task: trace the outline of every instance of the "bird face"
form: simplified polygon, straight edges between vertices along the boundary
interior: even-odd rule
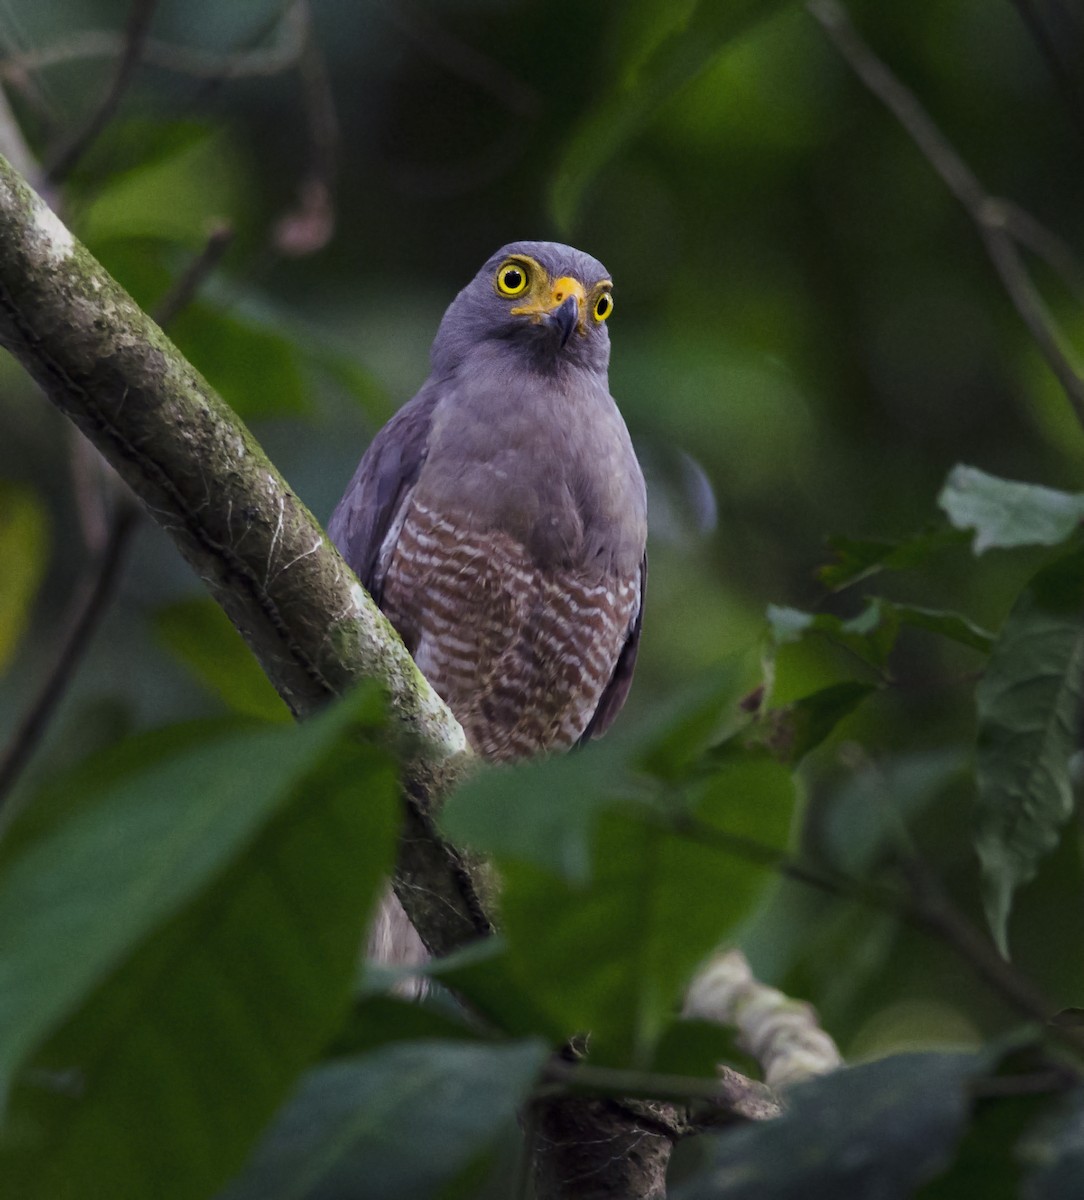
[[[484,347],[500,347],[522,356],[535,369],[574,367],[605,373],[609,357],[609,339],[605,324],[613,310],[612,283],[601,262],[569,246],[546,242],[517,242],[499,249],[454,300],[445,315],[432,349],[433,367],[440,373],[457,368]]]
[[[555,328],[562,350],[575,330],[581,337],[589,337],[590,323],[602,324],[613,311],[612,281],[607,278],[596,279],[587,291],[583,282],[573,275],[561,275],[554,279],[538,259],[526,254],[510,254],[499,266],[494,276],[493,285],[499,297],[518,301],[509,311],[511,316],[528,318],[535,325],[544,324]]]

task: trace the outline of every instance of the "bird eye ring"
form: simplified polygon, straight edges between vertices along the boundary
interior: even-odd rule
[[[611,314],[613,310],[613,300],[611,294],[607,292],[603,292],[598,298],[595,303],[594,310],[595,319],[601,322],[605,321]]]
[[[526,291],[529,285],[529,275],[526,266],[518,262],[510,261],[502,265],[498,270],[496,277],[496,284],[498,292],[502,295],[508,297],[516,297]]]

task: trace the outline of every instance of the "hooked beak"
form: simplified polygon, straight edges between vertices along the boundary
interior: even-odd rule
[[[550,310],[549,319],[559,329],[561,349],[565,347],[580,318],[579,301],[575,294],[569,296],[556,309]]]
[[[562,349],[566,345],[574,330],[579,329],[584,333],[586,328],[583,313],[587,302],[583,284],[568,275],[555,280],[546,299],[512,309],[512,314],[530,315],[535,322],[544,321],[557,329]]]

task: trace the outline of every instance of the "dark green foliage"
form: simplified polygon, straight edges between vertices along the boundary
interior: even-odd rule
[[[219,1200],[350,1200],[361,1195],[379,1196],[383,1200],[434,1200],[452,1194],[445,1190],[514,1123],[517,1111],[536,1079],[546,1057],[546,1044],[536,1041],[482,1044],[427,1041],[392,1044],[362,1057],[338,1058],[312,1071],[273,1122],[242,1173],[221,1195]]]
[[[159,610],[155,620],[156,632],[166,647],[192,671],[201,682],[220,697],[228,708],[241,714],[268,720],[286,721],[290,719],[289,711],[222,610],[210,598],[200,597],[174,603]]]
[[[372,724],[373,697],[362,695],[303,727],[233,735],[177,753],[104,789],[62,825],[24,840],[4,864],[0,900],[10,934],[2,961],[5,1107],[0,1172],[21,1197],[84,1197],[87,1180],[112,1197],[201,1197],[233,1167],[289,1086],[342,1020],[367,912],[391,857],[394,834],[394,775],[384,754],[356,741],[359,717]]]
[[[967,1083],[982,1067],[971,1055],[903,1055],[844,1070],[794,1089],[788,1112],[776,1120],[713,1138],[710,1166],[695,1181],[675,1190],[673,1200],[757,1200],[768,1195],[775,1200],[836,1200],[841,1196],[887,1200],[908,1200],[915,1188],[946,1165],[968,1117]]]
[[[1084,710],[1084,552],[1078,551],[1044,568],[1030,581],[1008,617],[976,693],[979,738],[977,772],[978,800],[976,846],[983,866],[987,912],[1000,946],[1008,954],[1007,924],[1013,891],[1034,877],[1040,859],[1053,849],[1075,805],[1069,760],[1079,746]]]
[[[299,260],[278,253],[275,230],[317,157],[296,74],[196,78],[152,60],[62,197],[65,218],[143,307],[158,305],[223,221],[237,233],[224,263],[167,332],[258,434],[298,495],[326,517],[374,429],[420,384],[439,314],[487,254],[508,238],[559,235],[602,257],[616,279],[611,382],[650,474],[653,567],[640,663],[628,710],[607,739],[572,755],[476,774],[439,817],[447,836],[492,858],[502,883],[501,934],[429,964],[423,1003],[388,994],[404,973],[359,967],[365,920],[391,857],[396,803],[377,696],[362,697],[298,731],[234,630],[150,533],[139,536],[114,606],[0,829],[0,1196],[20,1199],[518,1200],[530,1102],[555,1090],[546,1059],[572,1039],[584,1066],[631,1071],[637,1094],[710,1080],[719,1062],[760,1073],[731,1030],[680,1017],[681,992],[711,949],[736,940],[764,980],[813,1005],[856,1068],[797,1088],[782,1119],[688,1138],[674,1166],[672,1195],[849,1200],[1076,1200],[1084,1173],[1079,1009],[1084,1002],[1084,870],[1079,822],[1084,571],[1081,433],[956,203],[901,131],[848,74],[802,5],[767,0],[487,5],[443,4],[310,6],[340,130],[331,247]],[[953,0],[937,6],[852,5],[854,18],[989,184],[1079,242],[1079,29],[1057,17],[1046,49],[1027,36],[1027,15],[1071,8]],[[96,551],[94,493],[35,394],[5,361],[0,441],[0,738],[6,742],[52,657]],[[276,4],[156,7],[154,34],[161,44],[291,54]],[[4,76],[35,149],[81,117],[114,61],[103,57]],[[1058,1019],[1037,1034],[1032,1061],[1001,1049],[1022,1015],[968,954],[931,932],[941,902],[996,956],[984,922]],[[5,28],[5,55],[117,24],[116,4],[24,5],[27,29]],[[1037,271],[1044,302],[1079,343],[1076,301]],[[229,494],[207,478],[207,506]]]

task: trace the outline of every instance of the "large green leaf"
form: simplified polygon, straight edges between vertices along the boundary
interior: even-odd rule
[[[434,1200],[511,1125],[547,1057],[547,1046],[538,1040],[494,1043],[431,1040],[390,1045],[366,1055],[334,1061],[311,1072],[269,1129],[244,1170],[222,1194],[219,1200],[352,1200],[363,1195],[386,1200]]]
[[[1041,486],[1002,479],[965,465],[956,465],[949,475],[937,501],[955,527],[975,530],[973,551],[978,555],[991,548],[1006,548],[1028,545],[1056,545],[1068,540],[1084,519],[1084,494],[1063,492]]]
[[[110,177],[103,185],[98,186],[89,202],[79,211],[75,229],[93,251],[108,240],[145,237],[175,241],[197,248],[203,246],[212,224],[230,218],[238,211],[240,202],[240,174],[237,157],[224,137],[209,133],[205,128],[177,123],[166,137],[158,135],[158,153],[148,153],[148,141],[144,132],[145,155],[134,166]]]
[[[646,810],[631,804],[604,812],[595,824],[589,877],[583,881],[558,878],[530,862],[498,860],[504,884],[502,904],[510,973],[553,1025],[568,1034],[590,1030],[592,1054],[613,1063],[644,1063],[698,963],[728,936],[749,911],[769,876],[746,858],[726,852],[726,834],[738,839],[752,835],[777,845],[783,841],[790,820],[793,790],[789,772],[771,761],[738,757],[705,785],[693,811],[707,837],[686,836],[667,827],[683,816]]]
[[[47,531],[44,511],[36,497],[24,488],[6,482],[0,484],[0,603],[0,670],[4,667],[18,644],[28,620],[32,603],[42,576],[47,559]]]
[[[302,1068],[324,1044],[347,1006],[366,914],[392,853],[395,806],[394,772],[384,755],[350,735],[360,717],[371,721],[373,696],[361,695],[300,729],[283,728],[238,735],[189,749],[94,795],[65,821],[21,842],[0,873],[0,919],[6,932],[0,964],[0,1052],[5,1081],[16,1080],[0,1144],[0,1171],[24,1200],[76,1200],[86,1195],[86,1180],[112,1199],[203,1197],[232,1169]]]
[[[541,1036],[557,1047],[567,1036],[567,1030],[561,1022],[555,1022],[526,987],[512,974],[507,943],[502,934],[466,946],[429,964],[427,974],[445,984],[468,1003],[471,1011],[485,1020],[488,1026],[512,1037]]]
[[[170,335],[181,350],[214,385],[236,413],[248,420],[302,414],[310,408],[307,390],[301,371],[303,349],[279,324],[253,309],[238,313],[208,302],[197,302],[188,306],[170,325]]]
[[[917,1186],[935,1175],[949,1159],[965,1125],[971,1103],[967,1087],[983,1061],[972,1054],[905,1054],[840,1071],[793,1088],[786,1113],[774,1120],[756,1123],[706,1139],[712,1146],[710,1167],[672,1192],[673,1200],[814,1200],[909,1200]]]
[[[672,785],[703,774],[701,759],[705,748],[739,712],[739,698],[745,679],[731,663],[707,673],[672,701],[658,705],[649,722],[590,744],[572,755],[556,755],[509,767],[487,768],[476,773],[446,802],[440,818],[443,831],[455,842],[501,859],[527,861],[571,880],[584,880],[589,872],[590,844],[598,814],[625,798],[650,798],[661,781]]]
[[[621,146],[654,117],[660,105],[713,62],[732,41],[756,22],[781,7],[784,0],[695,0],[691,3],[652,9],[666,12],[665,27],[660,29],[657,15],[647,22],[646,36],[629,52],[618,79],[572,133],[556,171],[550,197],[550,208],[559,227],[568,230],[575,219],[584,191]],[[631,22],[644,15],[644,5],[625,5],[625,19]]]
[[[236,712],[273,721],[290,721],[289,710],[261,669],[242,638],[218,604],[206,596],[174,602],[157,610],[154,619],[156,632],[165,645],[206,685]]]
[[[447,800],[440,818],[441,829],[456,843],[506,861],[517,860],[533,863],[569,879],[584,879],[589,871],[589,840],[599,813],[628,791],[631,785],[627,773],[627,747],[616,739],[588,745],[582,753],[554,756],[511,767],[482,768]]]
[[[1084,705],[1084,553],[1080,550],[1044,568],[1028,584],[1009,615],[976,692],[978,731],[976,846],[983,867],[987,916],[1000,946],[1007,953],[1007,926],[1014,890],[1034,877],[1041,859],[1055,847],[1074,806],[1068,759],[1078,748]]]

